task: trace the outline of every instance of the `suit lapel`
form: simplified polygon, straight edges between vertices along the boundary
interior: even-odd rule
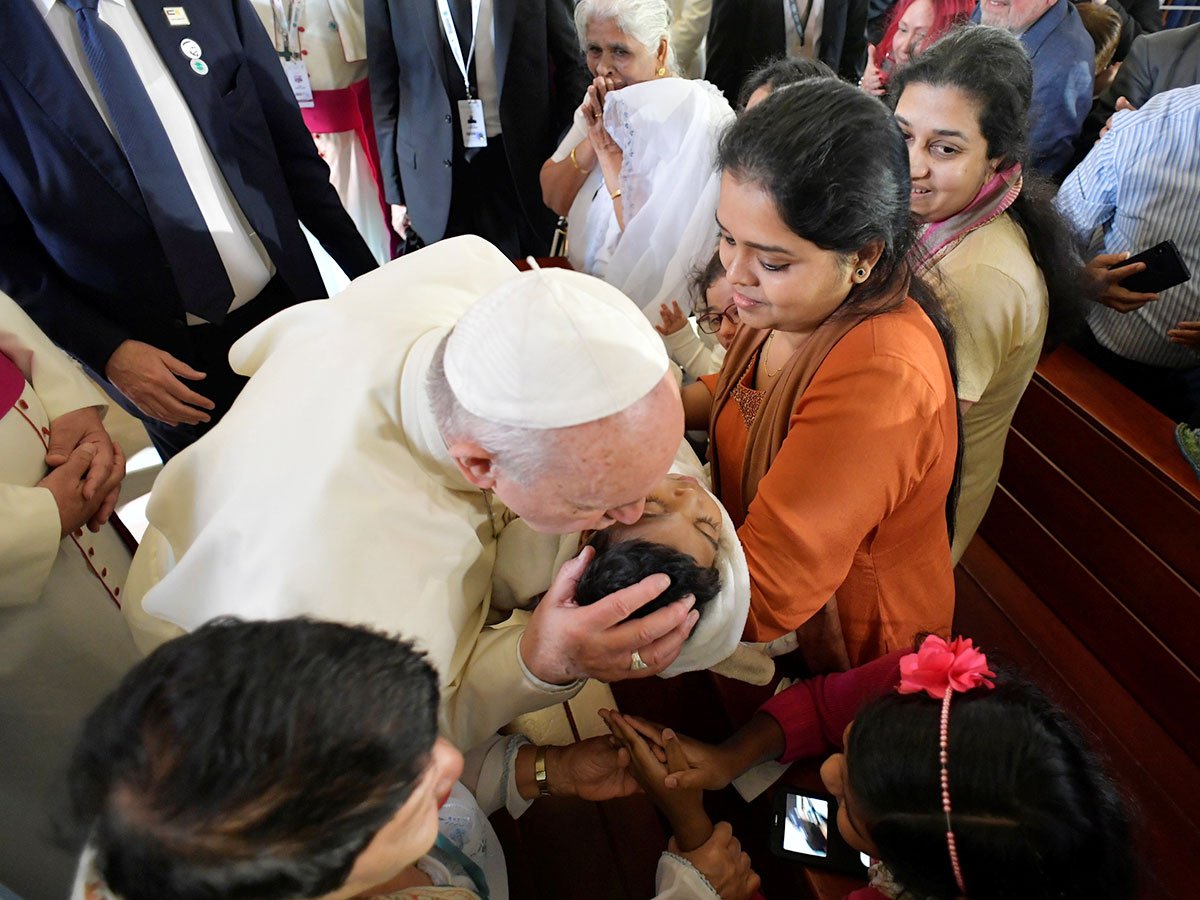
[[[495,42],[495,58],[497,93],[497,102],[503,98],[506,69],[511,49],[516,15],[517,0],[492,0]]]
[[[174,81],[230,191],[253,229],[261,235],[273,234],[275,229],[272,212],[261,192],[249,190],[243,175],[240,148],[231,129],[223,95],[237,89],[237,79],[249,78],[240,47],[231,45],[223,30],[214,22],[211,2],[192,2],[185,7],[190,21],[187,26],[172,26],[163,13],[163,0],[125,0],[134,6],[152,43]],[[197,43],[209,69],[204,76],[192,71],[192,60],[181,51],[181,42],[189,38]],[[256,16],[250,24],[254,27],[262,27]]]
[[[447,91],[451,90],[443,46],[446,40],[444,32],[441,26],[435,0],[400,0],[401,3],[411,3],[420,22],[420,27],[425,38],[430,55]]]
[[[48,120],[63,132],[85,161],[145,219],[149,220],[142,196],[123,152],[47,26],[40,11],[26,0],[9,5],[4,28],[0,28],[0,65],[7,66],[47,115]]]

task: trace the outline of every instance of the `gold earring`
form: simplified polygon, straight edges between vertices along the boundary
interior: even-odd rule
[[[665,66],[660,66],[656,71],[656,77],[662,77],[666,76],[667,70]]]

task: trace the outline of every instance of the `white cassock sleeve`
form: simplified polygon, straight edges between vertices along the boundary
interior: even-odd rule
[[[35,603],[41,595],[58,553],[61,536],[61,522],[56,503],[50,491],[15,475],[15,469],[28,470],[24,461],[0,458],[0,607]],[[0,353],[9,358],[22,373],[44,408],[50,421],[67,412],[91,406],[107,408],[105,400],[67,356],[44,334],[11,298],[0,293]],[[20,415],[15,409],[8,416]]]

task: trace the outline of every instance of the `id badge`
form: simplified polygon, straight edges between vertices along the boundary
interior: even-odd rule
[[[284,70],[298,104],[302,108],[314,108],[313,92],[305,63],[299,59],[283,60]]]
[[[488,145],[485,126],[483,102],[479,99],[458,100],[459,119],[462,131],[463,147],[468,148],[482,148]]]

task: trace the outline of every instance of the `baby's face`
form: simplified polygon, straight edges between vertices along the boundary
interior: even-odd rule
[[[711,568],[715,561],[722,523],[722,512],[718,504],[696,480],[688,476],[670,474],[666,476],[647,497],[642,517],[633,524],[614,523],[608,530],[616,542],[636,539],[670,546],[693,557],[698,565]]]

